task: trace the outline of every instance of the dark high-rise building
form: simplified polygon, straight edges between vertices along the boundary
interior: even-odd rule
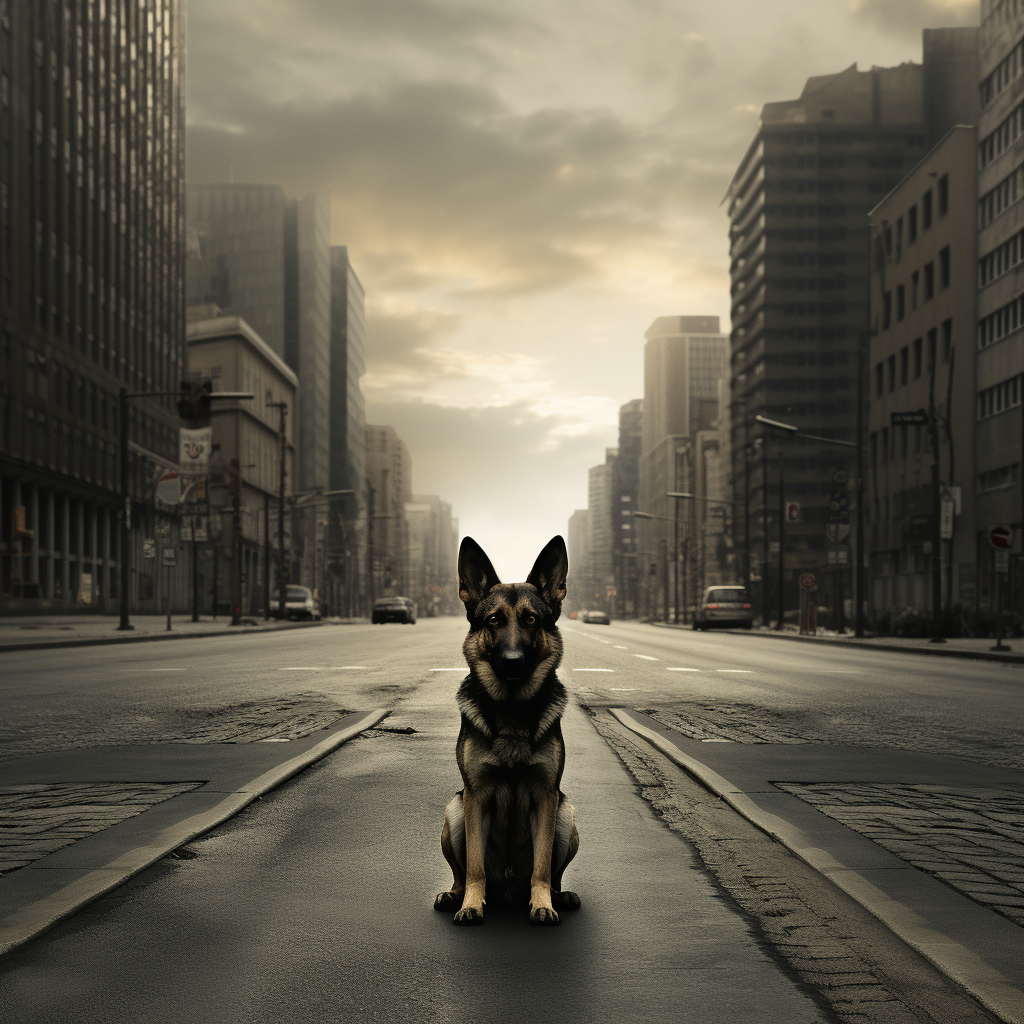
[[[765,496],[769,518],[770,562],[777,566],[780,434],[768,432],[768,460],[757,454],[748,478],[743,471],[744,452],[763,429],[752,421],[757,414],[836,440],[855,440],[857,353],[868,324],[868,213],[916,164],[962,113],[959,93],[944,87],[955,78],[970,79],[971,40],[977,29],[948,29],[926,35],[925,63],[858,71],[856,64],[838,74],[809,78],[799,99],[764,105],[758,129],[727,191],[730,226],[732,318],[731,349],[732,493],[740,501],[744,479],[749,479],[753,577],[760,577],[763,560]],[[787,526],[785,557],[787,606],[796,607],[796,574],[826,564],[826,530],[833,472],[853,466],[841,448],[785,443],[785,500],[799,502],[799,521]]]
[[[184,17],[180,0],[111,0],[104,4],[17,3],[5,5],[0,20],[0,450],[0,601],[6,607],[89,605],[107,611],[118,590],[118,393],[178,389],[184,370],[183,80]],[[178,421],[173,399],[133,399],[130,418],[131,482],[136,500],[148,494],[156,466],[176,463]],[[133,557],[133,604],[151,594],[152,578]],[[132,511],[133,545],[151,513],[138,504]]]
[[[365,305],[363,288],[350,262],[347,246],[331,246],[330,458],[329,490],[352,490],[353,494],[330,503],[328,542],[330,564],[338,593],[332,604],[350,615],[358,604],[357,595],[366,592],[361,570],[365,565],[366,531],[360,512],[366,505],[366,436],[365,403],[359,382],[365,371]]]
[[[619,408],[618,455],[614,463],[611,506],[613,571],[616,591],[614,606],[617,616],[638,616],[637,589],[639,566],[637,559],[637,522],[631,513],[638,507],[643,405],[642,399],[634,399]]]

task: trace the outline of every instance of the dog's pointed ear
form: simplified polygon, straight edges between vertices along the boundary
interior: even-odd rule
[[[566,595],[568,564],[567,550],[563,539],[560,535],[552,538],[540,553],[526,581],[535,587],[547,603],[553,608],[556,620],[560,613],[561,603]]]
[[[467,618],[472,622],[476,606],[500,581],[488,557],[480,546],[471,538],[467,536],[462,541],[458,558],[459,595],[466,608]]]

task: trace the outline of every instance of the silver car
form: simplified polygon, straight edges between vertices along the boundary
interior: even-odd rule
[[[715,626],[752,628],[754,615],[753,607],[746,589],[742,586],[720,586],[707,587],[700,604],[695,610],[693,618],[693,629],[706,630]]]

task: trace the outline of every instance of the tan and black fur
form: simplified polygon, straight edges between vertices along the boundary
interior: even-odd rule
[[[566,591],[567,555],[563,538],[555,537],[544,547],[525,583],[501,584],[486,554],[470,537],[463,540],[459,557],[459,588],[471,627],[462,648],[471,670],[456,695],[462,721],[455,754],[465,788],[447,805],[440,845],[454,876],[452,889],[435,897],[435,910],[455,910],[456,924],[483,924],[486,897],[528,898],[531,924],[559,924],[558,909],[577,909],[581,903],[574,893],[560,890],[562,873],[577,852],[579,841],[573,809],[559,789],[566,755],[559,724],[568,695],[555,674],[562,655],[562,641],[556,625]]]

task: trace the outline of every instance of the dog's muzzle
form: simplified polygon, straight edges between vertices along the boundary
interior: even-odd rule
[[[525,655],[520,651],[504,651],[498,660],[497,671],[500,676],[507,679],[516,679],[526,675],[527,663]]]

